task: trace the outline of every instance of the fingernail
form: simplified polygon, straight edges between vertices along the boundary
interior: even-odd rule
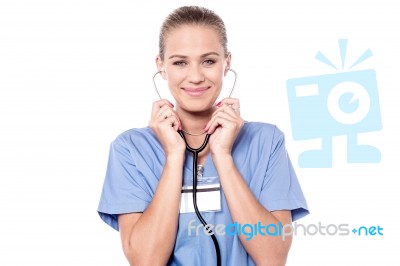
[[[222,101],[219,102],[215,105],[219,107],[220,107],[220,106],[222,102]]]

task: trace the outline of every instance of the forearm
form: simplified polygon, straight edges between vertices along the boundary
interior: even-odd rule
[[[167,158],[162,175],[153,198],[147,209],[143,213],[132,229],[130,236],[130,255],[128,259],[132,264],[147,265],[166,265],[174,246],[177,232],[178,219],[180,203],[180,199],[182,184],[182,176],[184,157],[183,156],[171,156]]]
[[[260,223],[263,225],[274,224],[278,226],[278,222],[286,223],[290,223],[290,220],[282,221],[280,220],[262,206],[255,197],[238,171],[230,155],[222,156],[213,156],[213,160],[216,166],[220,180],[228,205],[233,220],[241,225],[248,224],[252,225]],[[258,265],[284,265],[286,260],[291,243],[291,237],[286,237],[284,241],[280,236],[271,236],[267,234],[263,235],[257,234],[248,240],[246,235],[241,234],[239,237],[246,250],[256,263]]]

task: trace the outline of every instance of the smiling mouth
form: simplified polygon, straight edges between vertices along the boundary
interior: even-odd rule
[[[183,88],[184,91],[191,96],[200,96],[204,94],[210,87],[200,87],[198,88]]]

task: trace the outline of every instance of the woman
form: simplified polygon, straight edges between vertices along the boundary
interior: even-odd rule
[[[239,99],[227,98],[216,104],[215,102],[221,91],[223,80],[231,65],[231,55],[228,51],[225,26],[221,18],[211,11],[201,7],[182,7],[173,11],[165,20],[161,28],[159,54],[156,59],[156,64],[161,76],[165,79],[175,100],[175,105],[166,100],[156,101],[153,105],[149,127],[125,131],[112,143],[107,173],[98,211],[102,219],[114,228],[120,231],[124,253],[131,265],[216,265],[216,259],[213,242],[206,231],[201,230],[195,213],[183,210],[182,186],[191,185],[193,157],[185,149],[185,142],[177,131],[183,129],[189,147],[200,147],[206,133],[211,134],[209,143],[199,156],[199,164],[204,166],[201,180],[221,187],[220,202],[212,202],[214,209],[203,211],[202,215],[209,225],[213,225],[220,249],[222,265],[284,265],[291,245],[291,237],[282,238],[271,233],[250,234],[250,225],[290,225],[292,221],[308,214],[306,202],[285,149],[283,133],[271,124],[244,122],[240,115]],[[241,231],[237,225],[247,225],[247,229]]]

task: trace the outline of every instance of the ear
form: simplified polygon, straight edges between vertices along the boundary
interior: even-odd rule
[[[231,54],[230,51],[225,59],[225,63],[224,76],[226,76],[227,72],[228,72],[231,66]]]
[[[156,62],[157,68],[160,72],[160,73],[164,80],[167,80],[166,71],[165,73],[164,63],[159,55],[156,58]]]

